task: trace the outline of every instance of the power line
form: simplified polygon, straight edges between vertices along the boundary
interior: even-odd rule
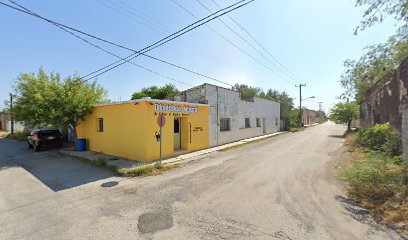
[[[238,2],[220,10],[187,26],[176,32],[158,41],[151,45],[140,50],[136,53],[132,54],[125,58],[131,60],[141,55],[141,53],[145,53],[154,49],[160,46],[193,30],[213,20],[230,12],[240,8],[256,0],[251,0],[246,3],[246,0],[242,0]],[[101,75],[113,69],[126,63],[120,60],[99,69],[83,77],[85,78],[89,76],[93,75],[92,79],[93,78]],[[84,80],[87,81],[92,78],[88,78]],[[97,72],[101,72],[97,74]]]
[[[286,81],[289,81],[278,74],[276,73],[269,67],[260,61],[258,60],[253,56],[233,42],[217,31],[209,26],[207,26],[208,28],[231,45],[249,57],[254,61],[263,66],[282,79]],[[190,15],[197,19],[199,19],[197,16],[187,9],[185,7],[175,0],[171,0],[172,2],[185,11]]]
[[[170,28],[164,24],[156,21],[155,20],[151,20],[149,16],[139,11],[135,8],[130,5],[123,2],[119,0],[111,1],[113,0],[97,0],[102,4],[107,7],[121,14],[122,14],[125,10],[126,14],[120,16],[126,16],[136,20],[144,26],[149,27],[157,32],[166,34],[171,33]],[[242,65],[241,67],[233,63],[231,63],[231,59],[226,59],[222,57],[215,55],[213,51],[210,50],[205,46],[201,44],[197,45],[198,43],[194,45],[189,42],[184,43],[184,45],[182,41],[177,43],[197,52],[208,58],[211,58],[211,60],[230,68],[235,71],[239,71],[243,73],[247,78],[247,74],[244,73]],[[110,5],[104,2],[106,1],[113,5]],[[229,66],[233,65],[234,67]],[[120,7],[120,9],[116,8]],[[208,25],[205,26],[208,27]]]
[[[237,36],[248,45],[255,51],[270,63],[278,70],[290,78],[294,78],[292,76],[283,71],[273,62],[268,58],[261,52],[255,47],[246,39],[240,34],[232,28],[224,21],[222,19],[218,19],[224,26]],[[199,0],[196,0],[197,3],[208,11],[208,12],[212,13],[212,11],[204,4]],[[264,65],[266,67],[276,75],[281,78],[287,81],[289,81],[288,80],[277,73],[262,63],[262,65]],[[253,57],[251,54],[252,58],[254,58],[256,57]],[[257,62],[260,60],[256,60]]]
[[[83,34],[87,36],[109,44],[128,50],[134,52],[138,52],[137,50],[131,49],[104,39],[103,39],[68,26],[43,17],[39,15],[19,4],[11,0],[9,1],[27,11],[21,11],[46,21],[56,26],[66,32],[74,36],[96,48],[97,48],[109,54],[129,63],[156,74],[170,79],[186,85],[193,86],[190,84],[188,84],[163,75],[152,70],[141,66],[130,61],[104,49],[73,33],[65,29],[66,28],[79,33]],[[230,84],[222,81],[215,78],[211,77],[205,75],[189,69],[172,63],[143,53],[140,54],[150,58],[172,66],[189,72],[197,75],[226,85],[234,86]],[[20,9],[15,9],[18,10]]]
[[[206,25],[206,27],[224,40],[228,43],[236,48],[241,51],[245,53],[245,51],[239,47],[239,46],[234,43],[210,26],[208,25]],[[171,0],[173,3],[184,11],[188,13],[191,16],[196,19],[199,19],[199,17],[198,17],[192,13],[192,12],[185,8],[185,7],[175,0]],[[234,64],[236,67],[240,67],[239,68],[235,70],[237,70],[245,74],[246,77],[247,75],[242,70],[242,65],[241,67]]]
[[[232,20],[235,24],[245,32],[246,32],[249,37],[258,45],[270,56],[284,69],[295,78],[298,79],[298,77],[286,67],[282,64],[281,65],[280,61],[276,58],[255,38],[245,27],[238,23],[235,19],[228,15],[228,18]],[[221,7],[215,0],[209,0],[212,1],[218,8],[222,8]]]
[[[79,39],[96,48],[115,57],[123,60],[126,61],[131,64],[143,69],[152,73],[168,79],[185,85],[192,86],[194,85],[192,85],[175,79],[162,74],[148,68],[142,66],[133,62],[131,62],[107,50],[87,40],[68,30],[61,26],[63,24],[59,24],[50,20],[46,22],[48,22]],[[9,0],[9,1],[23,9],[27,11],[27,13],[30,13],[30,15],[43,19],[44,18],[34,12],[23,6],[11,0]],[[0,2],[1,5],[3,3],[1,2]]]

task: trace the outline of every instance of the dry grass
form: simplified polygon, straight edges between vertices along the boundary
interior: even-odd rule
[[[304,128],[290,128],[290,130],[288,131],[293,132],[299,132],[304,130]]]
[[[169,170],[181,167],[181,165],[166,165],[161,163],[157,163],[153,165],[146,165],[129,168],[121,168],[117,169],[117,173],[122,176],[125,177],[149,176],[153,176],[161,174],[166,171]]]
[[[349,153],[350,159],[349,166],[339,174],[340,179],[344,181],[347,185],[348,194],[362,207],[370,211],[370,214],[377,220],[392,224],[398,228],[402,234],[408,234],[408,163],[404,162],[400,157],[390,157],[378,152],[369,151],[362,146],[358,137],[358,133],[353,132],[344,136],[349,147]]]

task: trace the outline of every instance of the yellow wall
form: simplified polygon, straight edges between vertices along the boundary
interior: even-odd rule
[[[89,150],[140,161],[146,162],[159,159],[159,154],[160,144],[156,140],[155,135],[160,129],[157,123],[157,118],[160,113],[164,114],[166,118],[166,123],[163,129],[162,149],[163,153],[163,158],[171,157],[180,153],[174,151],[174,117],[181,117],[181,145],[182,151],[188,152],[206,148],[209,146],[208,118],[209,118],[208,106],[198,106],[191,104],[180,104],[169,102],[155,102],[135,102],[95,107],[93,112],[82,122],[78,125],[78,138],[86,138],[88,142],[88,146]],[[155,111],[155,104],[177,106],[182,108],[182,112]],[[104,132],[98,132],[98,119],[103,117],[104,127]],[[199,112],[192,112],[188,113],[184,112],[184,105],[197,108]]]

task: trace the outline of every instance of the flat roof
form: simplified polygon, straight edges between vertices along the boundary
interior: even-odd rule
[[[177,104],[183,104],[197,106],[211,106],[208,104],[202,104],[186,102],[174,101],[168,100],[152,99],[142,98],[140,99],[125,101],[112,102],[104,104],[98,104],[94,106],[96,107],[109,106],[114,105],[118,105],[132,103],[148,102],[151,103],[158,103]]]

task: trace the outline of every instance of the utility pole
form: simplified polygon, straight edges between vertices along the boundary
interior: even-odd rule
[[[14,123],[13,108],[13,96],[10,92],[10,112],[11,128],[11,134],[14,134]]]
[[[323,110],[323,108],[322,103],[324,102],[318,102],[319,104],[319,111],[322,112]]]
[[[302,87],[304,87],[307,85],[305,84],[298,84],[300,85],[295,85],[295,87],[299,87],[299,124],[300,126],[298,127],[301,127],[302,123]]]

